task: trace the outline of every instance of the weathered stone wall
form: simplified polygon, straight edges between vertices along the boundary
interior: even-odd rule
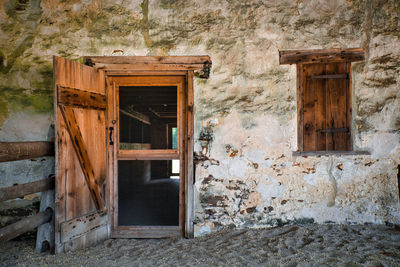
[[[89,0],[76,1],[50,0],[0,0],[0,140],[46,140],[52,120],[52,56],[57,55],[78,60],[85,55],[210,55],[213,62],[210,80],[195,79],[195,151],[197,156],[195,194],[195,232],[199,235],[224,227],[259,227],[290,222],[389,223],[400,223],[399,198],[397,174],[400,161],[400,89],[400,2],[396,0],[321,0],[207,1],[161,0],[157,1]],[[296,113],[296,70],[294,66],[280,66],[278,60],[278,49],[346,48],[363,47],[367,53],[365,62],[352,64],[353,80],[353,129],[355,150],[370,150],[371,156],[346,156],[294,157],[291,152],[297,150]],[[13,184],[10,174],[6,182],[1,175],[0,185]],[[1,164],[0,171],[7,173],[8,164]]]

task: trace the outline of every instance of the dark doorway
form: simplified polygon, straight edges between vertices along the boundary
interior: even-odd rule
[[[125,226],[179,226],[179,158],[164,160],[118,160],[118,225]],[[118,95],[119,101],[119,149],[124,151],[137,150],[147,151],[152,150],[178,150],[178,130],[177,124],[178,102],[177,86],[120,86]]]

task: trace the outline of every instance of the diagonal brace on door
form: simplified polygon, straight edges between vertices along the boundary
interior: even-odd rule
[[[71,138],[75,152],[76,152],[85,180],[90,192],[90,194],[93,200],[97,210],[105,210],[104,203],[100,193],[100,187],[96,181],[93,166],[90,161],[89,157],[81,132],[77,123],[75,113],[71,107],[67,107],[63,105],[59,105],[60,110],[64,119],[66,126]]]

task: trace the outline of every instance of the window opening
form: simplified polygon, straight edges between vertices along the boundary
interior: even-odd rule
[[[328,64],[303,64],[300,74],[302,82],[301,91],[301,100],[298,98],[298,104],[303,106],[301,108],[303,120],[301,125],[303,133],[303,151],[330,151],[334,150],[341,151],[345,151],[352,150],[351,145],[351,117],[349,113],[351,112],[351,105],[349,75],[350,67],[348,63],[332,63]]]
[[[298,151],[302,152],[345,151],[353,151],[352,136],[352,106],[351,71],[351,62],[358,61],[363,61],[365,58],[363,48],[350,48],[348,49],[337,49],[293,50],[279,51],[279,60],[280,64],[297,64],[297,85]]]

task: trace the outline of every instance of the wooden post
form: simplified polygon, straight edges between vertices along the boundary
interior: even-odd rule
[[[4,162],[20,160],[33,158],[45,156],[51,156],[55,154],[54,149],[54,142],[42,141],[36,142],[0,142],[0,162]]]
[[[13,224],[7,226],[1,229],[0,230],[0,243],[6,242],[26,232],[30,231],[43,224],[47,222],[52,219],[53,213],[53,209],[49,208],[46,209],[46,210],[37,214],[36,215],[25,218]]]
[[[0,188],[0,202],[3,201],[18,198],[27,195],[52,189],[54,189],[54,175],[51,175],[49,178],[33,182],[28,183],[4,188]]]
[[[54,253],[55,247],[55,238],[54,233],[55,229],[54,220],[54,216],[52,216],[52,219],[38,227],[36,239],[36,252],[39,253],[44,252],[48,250],[52,253]],[[53,188],[52,190],[48,190],[42,193],[41,198],[40,208],[40,212],[42,212],[49,208],[54,209],[55,203],[54,205],[54,200],[55,192]]]

